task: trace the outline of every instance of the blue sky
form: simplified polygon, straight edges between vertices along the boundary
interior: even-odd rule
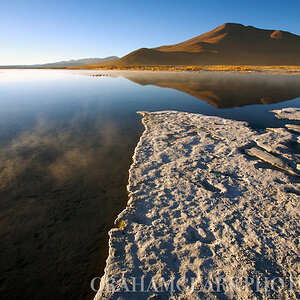
[[[266,29],[277,29],[286,30],[300,35],[300,0],[273,1],[265,0],[229,0],[208,0],[204,1],[182,0],[138,0],[110,0],[106,1],[96,0],[0,0],[0,65],[13,64],[29,64],[92,57],[104,57],[112,55],[122,56],[136,49],[143,47],[152,47],[180,42],[208,31],[226,22],[234,22]]]

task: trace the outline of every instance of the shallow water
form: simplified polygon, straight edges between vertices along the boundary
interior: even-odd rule
[[[292,106],[300,108],[300,76],[282,75],[215,73],[171,73],[99,71],[29,70],[0,70],[0,253],[0,293],[3,299],[90,299],[93,295],[89,285],[91,279],[102,274],[107,253],[107,232],[113,225],[113,221],[127,203],[126,187],[128,172],[134,148],[143,129],[137,110],[175,110],[215,115],[249,122],[253,128],[280,126],[287,122],[277,119],[269,110]]]

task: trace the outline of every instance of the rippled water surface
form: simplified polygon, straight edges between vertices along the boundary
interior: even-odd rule
[[[128,172],[134,148],[143,129],[137,111],[176,110],[215,115],[249,122],[252,127],[257,129],[274,126],[282,126],[286,122],[276,119],[269,110],[300,105],[300,76],[267,74],[199,73],[144,72],[39,70],[0,70],[0,257],[0,295],[5,299],[90,299],[94,296],[88,285],[91,279],[102,274],[107,254],[107,233],[118,213],[125,207],[127,200],[126,187]]]

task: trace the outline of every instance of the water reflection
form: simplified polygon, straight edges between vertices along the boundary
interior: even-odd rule
[[[0,240],[0,294],[6,299],[90,299],[93,294],[89,287],[90,278],[101,275],[107,254],[107,232],[113,225],[113,221],[126,204],[127,200],[126,186],[129,167],[134,148],[143,129],[136,110],[178,110],[217,115],[239,119],[263,126],[280,126],[282,121],[275,118],[268,110],[288,106],[299,106],[299,99],[272,105],[255,105],[223,110],[215,107],[229,107],[261,102],[262,98],[277,102],[299,96],[299,77],[276,75],[254,77],[252,74],[245,76],[226,74],[217,77],[213,74],[179,74],[141,72],[97,72],[113,76],[90,77],[96,72],[28,71],[1,72],[0,81]],[[207,102],[200,101],[173,88],[206,98]],[[160,86],[173,89],[161,89]]]
[[[141,73],[133,72],[128,72],[123,74],[124,77],[132,81],[141,85],[152,85],[165,88],[171,88],[185,93],[204,101],[217,108],[230,108],[258,104],[271,104],[293,99],[300,96],[300,83],[299,76],[295,76],[282,74],[261,74],[257,73],[253,74],[219,73],[196,73],[188,72],[182,73],[168,72],[164,73],[146,72]]]

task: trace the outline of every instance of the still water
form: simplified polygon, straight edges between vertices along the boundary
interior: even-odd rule
[[[300,107],[300,76],[263,74],[140,72],[41,70],[0,70],[0,268],[0,294],[2,299],[91,299],[94,295],[89,286],[91,278],[102,275],[107,253],[107,233],[118,213],[125,207],[127,200],[126,188],[128,171],[135,146],[143,129],[137,111],[177,110],[218,116],[246,121],[255,129],[283,126],[286,122],[275,118],[269,110],[287,107]]]

